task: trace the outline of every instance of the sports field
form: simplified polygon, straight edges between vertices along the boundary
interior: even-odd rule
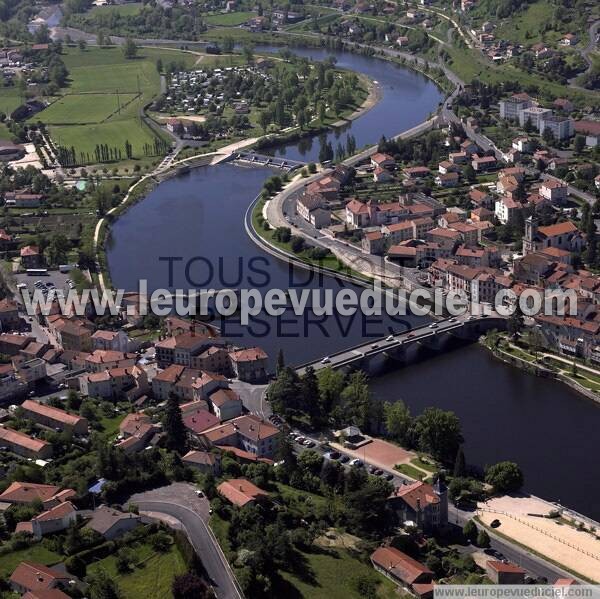
[[[140,48],[138,57],[131,60],[125,59],[121,49],[116,47],[106,48],[89,47],[84,52],[77,48],[67,48],[63,58],[69,73],[69,86],[64,89],[64,95],[48,108],[34,117],[34,121],[41,120],[49,125],[50,134],[58,145],[75,148],[77,153],[92,153],[99,143],[124,150],[125,140],[132,144],[134,157],[144,159],[144,144],[153,145],[156,135],[140,118],[141,109],[160,93],[160,76],[155,64],[160,57],[165,66],[172,62],[190,69],[198,59],[196,55],[179,51]]]
[[[103,93],[87,93],[83,94],[68,94],[55,101],[44,111],[43,118],[44,122],[49,125],[90,124],[96,124],[101,123],[113,117],[117,118],[121,111],[125,111],[130,103],[137,99],[138,94],[130,93],[125,94]]]

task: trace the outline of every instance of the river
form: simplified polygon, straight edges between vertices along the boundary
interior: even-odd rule
[[[461,419],[465,436],[467,460],[480,466],[510,458],[523,466],[528,491],[600,519],[600,479],[593,464],[599,452],[600,409],[561,384],[529,375],[497,362],[483,349],[473,344],[373,378],[371,384],[375,397],[388,400],[404,399],[415,415],[429,405],[455,411]],[[161,184],[142,202],[135,205],[113,225],[107,256],[114,286],[135,291],[140,278],[148,279],[148,288],[232,287],[287,288],[294,286],[339,290],[343,285],[329,278],[313,278],[306,272],[292,269],[258,249],[245,233],[244,212],[272,171],[264,168],[246,168],[225,164],[214,167],[199,168]],[[225,335],[241,345],[258,344],[266,350],[273,362],[279,348],[283,348],[288,363],[298,364],[355,344],[368,336],[377,337],[420,321],[414,316],[398,319],[318,318],[308,312],[302,320],[290,314],[281,319],[259,316],[246,328],[230,320],[221,322]],[[350,131],[360,146],[376,143],[384,132],[388,136],[410,128],[427,118],[443,98],[435,85],[422,76],[377,59],[335,51],[338,65],[365,74],[378,82],[384,95],[376,106],[351,123],[341,135],[342,142]],[[319,139],[278,148],[277,153],[292,159],[317,160]],[[293,49],[298,54],[321,59],[333,53],[316,49]],[[171,274],[166,258],[175,258]],[[327,134],[336,146],[338,133]]]

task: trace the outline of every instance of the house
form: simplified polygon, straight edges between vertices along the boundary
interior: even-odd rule
[[[63,410],[50,405],[36,402],[28,399],[21,405],[25,418],[32,420],[36,423],[55,430],[66,431],[76,435],[82,436],[87,434],[88,430],[88,422],[86,418],[71,414]]]
[[[253,347],[232,351],[229,355],[231,363],[233,369],[234,377],[246,382],[259,382],[265,379],[267,370],[267,364],[268,356],[260,347]]]
[[[369,225],[371,218],[371,206],[356,199],[352,199],[345,205],[345,212],[346,222],[356,228],[361,228]]]
[[[270,497],[268,493],[256,486],[246,479],[241,478],[227,480],[217,486],[217,492],[235,506],[240,508],[249,505],[253,505],[259,502],[264,501]]]
[[[481,190],[477,189],[470,189],[468,196],[473,206],[477,207],[481,207],[485,208],[490,209],[494,207],[494,200],[492,195],[486,191]]]
[[[42,262],[42,258],[40,254],[39,250],[36,246],[28,245],[20,249],[20,253],[21,263],[22,267],[26,269],[32,269],[39,268]]]
[[[160,368],[164,368],[170,364],[177,364],[190,367],[193,356],[199,355],[205,349],[212,345],[224,345],[224,341],[207,335],[197,334],[193,331],[172,336],[160,341],[155,344],[157,364]]]
[[[512,140],[512,148],[524,154],[532,153],[535,149],[536,145],[534,141],[528,137],[522,136],[516,138]]]
[[[373,179],[375,182],[382,183],[388,182],[393,180],[393,176],[391,175],[389,171],[379,166],[375,168],[373,175]]]
[[[33,517],[30,521],[18,523],[15,532],[26,532],[32,535],[36,539],[41,539],[43,536],[64,530],[77,520],[77,511],[74,505],[69,501],[65,501]]]
[[[378,152],[371,156],[370,162],[373,167],[378,167],[386,169],[395,168],[395,161],[393,157],[387,154]]]
[[[394,547],[389,546],[387,547],[380,547],[372,553],[370,557],[373,567],[379,572],[398,584],[415,590],[415,586],[431,584],[433,577],[433,572],[424,565]]]
[[[460,143],[461,152],[463,152],[469,157],[478,152],[480,148],[475,143],[468,139]]]
[[[276,427],[254,415],[244,415],[204,431],[201,436],[210,446],[227,447],[237,447],[257,457],[273,458],[277,449],[280,432]]]
[[[380,230],[373,231],[366,231],[362,239],[361,244],[362,251],[369,254],[378,255],[384,252],[386,239]]]
[[[435,184],[443,188],[449,188],[456,187],[459,183],[460,175],[455,172],[451,172],[446,174],[440,174],[436,176],[435,180]]]
[[[579,40],[578,36],[572,33],[568,33],[561,39],[560,44],[564,46],[573,46],[577,44]]]
[[[396,488],[388,499],[388,503],[397,516],[400,522],[412,522],[420,528],[426,531],[434,531],[446,526],[448,521],[448,506],[447,489],[443,482],[438,479],[435,486],[419,481]]]
[[[141,368],[135,366],[128,368],[114,368],[100,372],[88,374],[79,377],[80,391],[84,396],[97,397],[108,400],[113,400],[123,398],[132,401],[147,393],[149,389],[146,372]]]
[[[331,212],[323,207],[323,197],[319,194],[305,194],[297,200],[297,211],[299,215],[318,229],[328,226],[331,222]]]
[[[33,438],[23,433],[4,426],[0,426],[0,446],[4,446],[10,451],[25,458],[40,459],[45,460],[51,457],[53,452],[52,445],[42,440]]]
[[[438,166],[438,170],[440,174],[447,174],[451,172],[460,172],[460,168],[455,164],[448,160],[440,162]]]
[[[214,427],[219,424],[220,421],[218,417],[205,409],[204,402],[193,402],[203,405],[193,410],[186,410],[186,414],[182,416],[183,423],[188,432],[193,435],[199,435],[205,431]]]
[[[134,366],[138,360],[136,354],[125,353],[116,350],[96,349],[87,356],[84,361],[85,368],[88,372],[99,373],[116,368],[129,368]]]
[[[534,54],[536,59],[546,58],[552,54],[552,51],[544,44],[540,42],[532,45],[531,50]]]
[[[553,205],[560,205],[567,201],[568,197],[568,184],[556,179],[547,179],[543,181],[539,191],[540,196],[549,200]]]
[[[474,154],[471,164],[473,168],[476,172],[482,172],[491,170],[495,168],[497,164],[496,158],[493,156],[481,156]]]
[[[406,178],[410,180],[415,180],[423,178],[429,176],[431,173],[430,169],[424,166],[416,166],[414,167],[404,168],[403,172]]]
[[[75,492],[71,489],[67,489],[61,490],[60,486],[14,481],[0,496],[0,502],[4,503],[22,505],[27,505],[35,501],[40,501],[45,509],[47,510],[75,496]]]
[[[502,224],[514,223],[519,213],[523,210],[523,205],[519,202],[514,200],[510,197],[506,196],[502,196],[495,202],[495,215]]]
[[[510,585],[523,585],[526,571],[514,564],[493,560],[487,560],[485,569],[487,577],[495,584]]]
[[[11,575],[8,581],[13,591],[20,594],[30,592],[34,593],[46,591],[53,589],[68,588],[73,577],[58,570],[37,563],[26,561],[22,561],[16,568]]]
[[[0,332],[20,329],[23,323],[23,322],[19,315],[19,308],[18,304],[9,298],[0,300]]]
[[[190,467],[200,471],[201,473],[206,474],[210,473],[216,476],[220,475],[221,469],[221,453],[213,452],[192,450],[182,457],[182,462]]]
[[[101,535],[107,540],[113,540],[132,530],[140,524],[141,520],[140,516],[134,513],[125,513],[107,506],[101,505],[92,512],[92,517],[85,526],[95,531]]]
[[[407,36],[399,36],[396,40],[396,44],[401,47],[404,47],[408,45],[410,40],[409,39]]]
[[[139,451],[148,445],[152,438],[161,431],[161,427],[153,423],[149,416],[142,413],[132,413],[127,415],[121,423],[119,429],[122,440],[115,446],[127,453],[131,453]]]
[[[218,390],[209,395],[209,403],[215,415],[221,422],[235,418],[241,415],[243,410],[242,402],[237,394],[232,389],[218,389]]]
[[[48,317],[48,327],[55,336],[62,349],[78,352],[90,351],[92,347],[92,342],[91,337],[95,327],[91,322],[84,318],[77,317],[69,318],[60,316]]]
[[[532,100],[529,96],[515,95],[507,99],[501,100],[500,99],[499,106],[500,117],[508,120],[518,120],[521,112],[522,111],[533,106]]]
[[[553,103],[553,107],[557,110],[562,112],[569,113],[574,110],[574,106],[572,102],[568,99],[564,98],[557,98]]]
[[[120,329],[116,331],[98,330],[91,336],[93,350],[115,351],[125,353],[132,351],[136,348],[136,344],[130,340],[126,334]]]
[[[157,373],[152,381],[152,389],[155,399],[159,401],[166,401],[172,393],[179,398],[188,401],[196,399],[196,382],[202,378],[202,371],[175,364],[171,364],[165,369]]]
[[[469,156],[466,152],[462,151],[458,152],[455,152],[449,153],[449,161],[453,163],[454,164],[466,164],[468,161]]]

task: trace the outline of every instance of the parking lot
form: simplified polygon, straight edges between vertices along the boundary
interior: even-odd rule
[[[20,289],[21,289],[20,285],[25,285],[31,294],[35,291],[35,284],[37,281],[41,281],[47,289],[49,284],[54,286],[57,290],[62,290],[65,294],[70,289],[66,281],[71,278],[69,273],[63,273],[57,270],[53,271],[49,271],[46,275],[35,274],[37,275],[29,275],[25,273],[19,273],[15,275],[16,282]]]

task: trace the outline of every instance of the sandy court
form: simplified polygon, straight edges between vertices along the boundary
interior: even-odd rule
[[[408,463],[417,456],[416,454],[388,442],[378,439],[373,439],[371,442],[355,450],[348,449],[336,443],[329,443],[332,447],[351,456],[362,460],[368,463],[397,474],[394,470],[395,464]]]
[[[561,524],[555,519],[542,518],[527,514],[547,514],[555,507],[551,504],[533,497],[515,497],[505,496],[492,499],[479,504],[478,515],[482,522],[489,526],[493,520],[498,519],[501,523],[497,530],[501,533],[575,572],[596,582],[600,582],[600,541],[592,533],[579,530],[567,524]]]

